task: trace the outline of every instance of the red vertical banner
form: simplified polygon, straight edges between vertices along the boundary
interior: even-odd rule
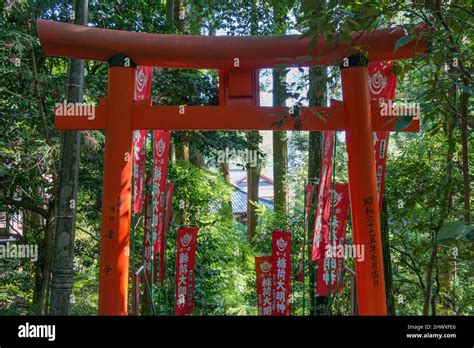
[[[157,253],[161,251],[163,240],[162,236],[164,228],[165,192],[169,154],[170,136],[170,131],[156,130],[154,132],[153,157],[154,172],[153,185],[153,193],[155,205],[153,208],[154,220],[154,228],[156,236],[154,248],[154,252]]]
[[[144,178],[144,174],[146,163],[146,145],[147,131],[137,130],[133,132],[133,189],[134,187],[133,196],[133,214],[137,214],[142,210],[143,202]]]
[[[396,88],[396,77],[393,72],[393,64],[389,62],[372,62],[368,64],[369,86],[371,99],[379,100],[379,102],[387,102],[394,99]],[[379,206],[382,210],[382,203],[384,188],[386,165],[386,156],[388,149],[389,132],[375,132],[374,135],[375,161]]]
[[[329,235],[329,220],[331,212],[329,208],[325,203],[330,193],[332,182],[333,158],[334,148],[335,132],[331,131],[325,131],[323,134],[323,144],[322,159],[320,171],[320,176],[318,189],[317,204],[315,220],[315,227],[312,254],[312,261],[322,258],[324,254],[324,246],[328,243]]]
[[[390,132],[375,132],[374,134],[375,162],[377,182],[377,190],[379,202],[379,207],[381,211],[382,207],[382,201],[383,197],[385,176],[386,170],[386,166],[388,146]]]
[[[368,65],[369,87],[371,98],[374,99],[381,100],[379,99],[393,100],[395,96],[396,84],[396,77],[393,73],[393,64],[390,62],[370,62]]]
[[[258,314],[260,316],[272,316],[272,256],[261,256],[259,257],[255,257],[256,277],[257,298]]]
[[[316,282],[317,296],[327,296],[328,292],[329,284],[331,284],[331,293],[335,293],[337,284],[342,277],[344,265],[346,229],[349,204],[349,191],[348,184],[335,183],[335,191],[332,191],[334,210],[334,214],[331,222],[333,227],[332,244],[330,242],[331,238],[324,248],[325,252],[324,257],[317,260],[317,269],[318,269]],[[328,195],[326,204],[332,208],[331,197]],[[342,290],[342,282],[340,288]]]
[[[138,66],[136,70],[136,76],[135,83],[136,81],[135,92],[135,100],[139,101],[150,98],[151,94],[152,79],[153,71],[153,67],[143,66]]]
[[[195,263],[196,247],[199,227],[180,227],[177,232],[176,257],[176,277],[175,310],[175,315],[180,316],[192,313],[194,305],[194,283]]]
[[[292,314],[291,293],[292,263],[291,254],[291,233],[287,231],[282,231],[276,230],[272,232],[272,270],[273,298],[272,315],[277,316],[288,316]]]
[[[144,176],[146,161],[146,144],[147,130],[135,130],[133,133],[133,185],[134,189],[133,194],[133,214],[137,214],[142,210],[143,202]],[[135,100],[139,101],[148,98],[150,98],[151,90],[153,68],[149,67],[139,66],[136,71]]]
[[[174,190],[174,184],[175,183],[171,182],[166,184],[165,193],[165,201],[164,222],[164,226],[163,231],[161,234],[162,242],[162,246],[160,254],[160,281],[163,285],[165,278],[166,270],[165,263],[166,241],[171,214],[172,204],[172,198]]]

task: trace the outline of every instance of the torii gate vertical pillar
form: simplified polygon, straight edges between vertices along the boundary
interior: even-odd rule
[[[102,207],[102,223],[100,249],[99,306],[98,315],[127,315],[129,258],[129,236],[131,213],[131,198],[132,164],[133,157],[132,148],[132,113],[136,70],[135,65],[131,59],[122,55],[116,55],[110,60],[108,84],[107,119],[103,184]]]
[[[348,155],[348,172],[349,176],[352,222],[355,243],[364,246],[364,261],[355,261],[358,305],[359,315],[383,315],[387,314],[381,239],[380,214],[377,193],[376,173],[374,160],[373,129],[371,119],[370,100],[368,82],[367,58],[360,54],[355,54],[343,60],[341,72],[343,99],[345,107],[347,128],[346,135],[346,143]]]

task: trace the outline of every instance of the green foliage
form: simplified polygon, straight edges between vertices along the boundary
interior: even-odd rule
[[[24,315],[33,314],[31,308],[32,294],[31,289],[33,285],[34,264],[28,259],[0,259],[0,315]]]
[[[228,218],[228,214],[221,213],[226,206],[222,204],[230,197],[231,189],[223,180],[215,174],[196,167],[184,161],[178,161],[169,168],[169,179],[175,183],[176,187],[173,202],[173,208],[174,214],[181,213],[180,202],[186,200],[191,202],[186,208],[189,219],[189,225],[198,225],[199,229],[196,260],[195,293],[195,315],[245,315],[254,314],[255,308],[248,295],[249,288],[245,286],[254,276],[253,258],[249,247],[245,239],[245,229],[238,223]],[[168,283],[174,285],[175,263],[175,244],[177,225],[172,226],[168,240],[167,265]],[[168,290],[168,297],[174,298],[174,287],[170,286]]]
[[[440,211],[443,201],[441,193],[447,179],[445,158],[446,148],[446,141],[443,135],[429,136],[425,134],[415,138],[399,133],[390,149],[387,171],[385,196],[389,214],[390,242],[392,250],[392,262],[396,308],[398,314],[421,314],[426,283],[425,275],[439,226]],[[446,247],[440,248],[437,265],[435,269],[434,295],[439,302],[436,312],[441,315],[466,314],[469,310],[469,280],[469,264],[472,254],[466,241],[462,239],[448,242]],[[462,192],[462,181],[459,173],[455,173],[452,184],[454,192]],[[454,199],[455,205],[449,218],[453,219],[457,216],[462,203],[457,195]],[[458,254],[454,259],[450,250],[456,246]],[[457,266],[457,278],[453,278],[452,267]],[[443,239],[443,232],[437,236]]]
[[[198,241],[199,252],[197,256],[196,272],[199,276],[196,280],[196,289],[195,298],[197,315],[248,315],[255,314],[256,310],[254,302],[249,302],[247,294],[249,288],[245,285],[254,280],[254,268],[250,250],[244,238],[244,231],[239,227],[237,222],[227,221],[202,228]]]
[[[76,231],[74,273],[74,284],[72,300],[72,315],[96,315],[97,311],[98,295],[98,291],[99,285],[97,281],[99,273],[99,233],[94,234],[84,229],[80,228]],[[100,231],[100,225],[96,223],[96,229],[91,228],[90,231]]]

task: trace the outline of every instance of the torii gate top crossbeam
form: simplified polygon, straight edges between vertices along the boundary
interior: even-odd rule
[[[245,37],[176,35],[154,34],[96,28],[52,21],[38,20],[37,25],[38,34],[44,51],[47,55],[90,60],[107,61],[116,54],[121,53],[126,55],[139,65],[172,68],[194,68],[227,69],[235,68],[235,59],[239,58],[239,68],[255,69],[260,68],[269,68],[279,64],[298,66],[331,65],[339,63],[342,59],[357,51],[366,50],[369,61],[395,60],[414,57],[425,51],[426,40],[413,40],[395,51],[395,43],[407,33],[402,28],[390,28],[352,34],[350,42],[328,43],[322,36],[318,39],[314,49],[310,52],[308,48],[310,38],[302,38],[298,35],[282,36],[249,36]],[[425,30],[423,26],[418,26],[419,31]]]

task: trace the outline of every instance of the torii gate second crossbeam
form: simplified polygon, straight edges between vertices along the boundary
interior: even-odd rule
[[[308,51],[308,39],[293,36],[216,37],[165,35],[127,32],[39,20],[36,25],[42,46],[48,55],[109,62],[108,97],[95,107],[95,118],[91,119],[84,114],[77,113],[72,117],[55,115],[56,128],[62,130],[100,129],[106,131],[103,189],[99,297],[99,315],[127,315],[129,262],[129,234],[131,214],[132,146],[132,133],[135,129],[201,130],[323,130],[346,131],[353,231],[355,243],[371,246],[370,257],[356,263],[357,292],[360,315],[387,315],[379,211],[374,160],[373,131],[393,131],[398,117],[382,117],[378,103],[371,103],[368,84],[367,60],[395,60],[413,57],[425,51],[425,40],[413,41],[395,51],[395,43],[406,34],[404,30],[391,28],[352,34],[352,43],[328,43],[321,37],[312,51]],[[303,66],[341,64],[343,101],[332,101],[330,107],[302,108],[300,115],[292,115],[286,107],[258,107],[258,68],[272,67],[283,62],[296,66]],[[152,106],[150,100],[134,102],[136,64],[172,68],[207,68],[220,70],[220,105],[211,107],[187,106]],[[417,132],[419,128],[419,120],[414,120],[403,131]]]

